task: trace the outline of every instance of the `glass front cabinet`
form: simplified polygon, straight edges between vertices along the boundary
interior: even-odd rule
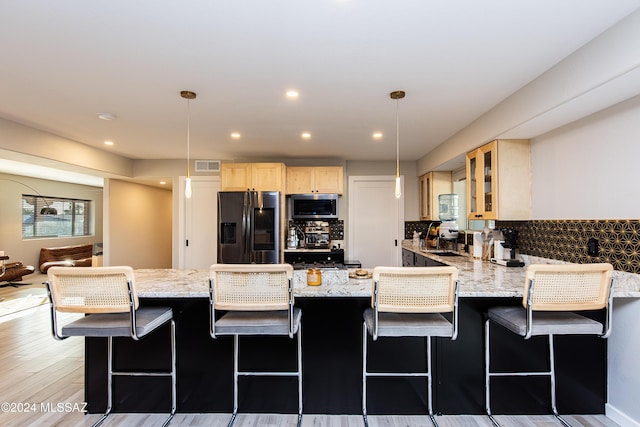
[[[439,219],[438,195],[442,194],[448,194],[452,192],[452,175],[451,171],[431,171],[419,177],[419,198],[420,220],[434,221]]]
[[[497,142],[494,141],[467,154],[467,159],[466,163],[468,180],[467,197],[468,220],[483,220],[496,219],[496,212],[497,204],[495,199],[496,191],[497,179],[495,179],[495,163],[497,147]]]
[[[469,220],[513,220],[530,219],[531,215],[530,160],[530,146],[528,140],[495,140],[468,153],[466,157],[467,193],[467,216]]]

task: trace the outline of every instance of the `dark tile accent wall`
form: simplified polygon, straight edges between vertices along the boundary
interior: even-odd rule
[[[507,228],[518,230],[518,237],[520,253],[577,263],[610,262],[616,270],[634,273],[640,273],[640,220],[545,220],[523,221],[496,221],[496,229]],[[589,256],[588,251],[588,242],[591,238],[596,239],[599,247],[599,252],[597,256]]]
[[[417,231],[426,236],[429,226],[433,222],[431,221],[405,221],[404,231],[405,239],[413,239],[413,231]],[[433,221],[437,226],[440,222],[438,221]]]

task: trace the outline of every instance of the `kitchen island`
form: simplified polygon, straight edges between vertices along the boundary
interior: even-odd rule
[[[323,285],[306,286],[306,271],[297,269],[294,273],[294,292],[297,304],[303,310],[303,372],[304,412],[324,414],[360,414],[362,313],[370,304],[372,280],[350,278],[343,273],[323,272]],[[232,339],[228,337],[211,338],[208,333],[208,270],[136,270],[137,285],[142,305],[168,305],[173,308],[177,327],[178,412],[232,412]],[[484,314],[488,307],[499,304],[520,305],[525,269],[497,266],[464,256],[442,257],[436,254],[425,254],[434,260],[456,266],[460,271],[460,335],[456,341],[435,340],[434,405],[436,412],[448,414],[480,414],[484,412],[483,351],[483,332]],[[606,341],[595,337],[566,338],[558,339],[558,406],[563,413],[603,413],[606,396]],[[368,397],[370,414],[424,414],[425,387],[419,379],[395,379],[371,380]],[[296,381],[284,378],[243,378],[240,385],[240,411],[296,413]],[[134,378],[117,378],[114,412],[163,412],[170,405],[167,380],[140,381]],[[510,411],[529,414],[548,413],[548,385],[534,377],[515,384],[506,379],[504,388],[497,382],[492,391],[495,413]],[[264,337],[242,339],[241,367],[292,369],[295,364],[295,342],[286,338]],[[379,340],[371,349],[369,369],[390,370],[402,363],[410,369],[424,369],[424,340],[416,338]],[[116,365],[123,369],[141,365],[159,370],[168,363],[167,345],[168,330],[134,344],[124,339],[116,344]],[[86,397],[90,413],[104,410],[106,383],[106,345],[103,339],[86,339]],[[524,346],[521,339],[497,332],[491,337],[504,342],[505,351],[493,361],[507,367],[514,361],[533,360],[532,354],[545,353],[541,342],[533,339]],[[613,294],[617,297],[640,297],[640,281],[632,275],[618,280]],[[509,405],[502,409],[500,401],[508,401]]]

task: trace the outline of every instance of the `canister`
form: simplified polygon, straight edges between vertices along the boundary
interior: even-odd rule
[[[312,286],[316,286],[321,285],[322,281],[322,274],[320,269],[314,268],[310,268],[307,272],[307,285]]]

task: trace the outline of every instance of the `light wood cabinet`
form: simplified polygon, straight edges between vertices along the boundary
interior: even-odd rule
[[[343,168],[339,166],[313,167],[302,167],[292,166],[287,168],[286,179],[286,194],[331,193],[343,194]]]
[[[283,191],[285,182],[286,171],[284,163],[223,163],[221,166],[221,191],[245,191],[249,189],[257,191]]]
[[[441,194],[450,194],[452,191],[452,175],[450,171],[431,171],[419,177],[419,198],[420,220],[427,220],[431,221],[438,220],[439,216],[439,211],[438,196]]]
[[[529,140],[495,140],[468,153],[466,157],[467,197],[467,216],[469,220],[523,220],[531,218],[531,186],[530,147]]]

